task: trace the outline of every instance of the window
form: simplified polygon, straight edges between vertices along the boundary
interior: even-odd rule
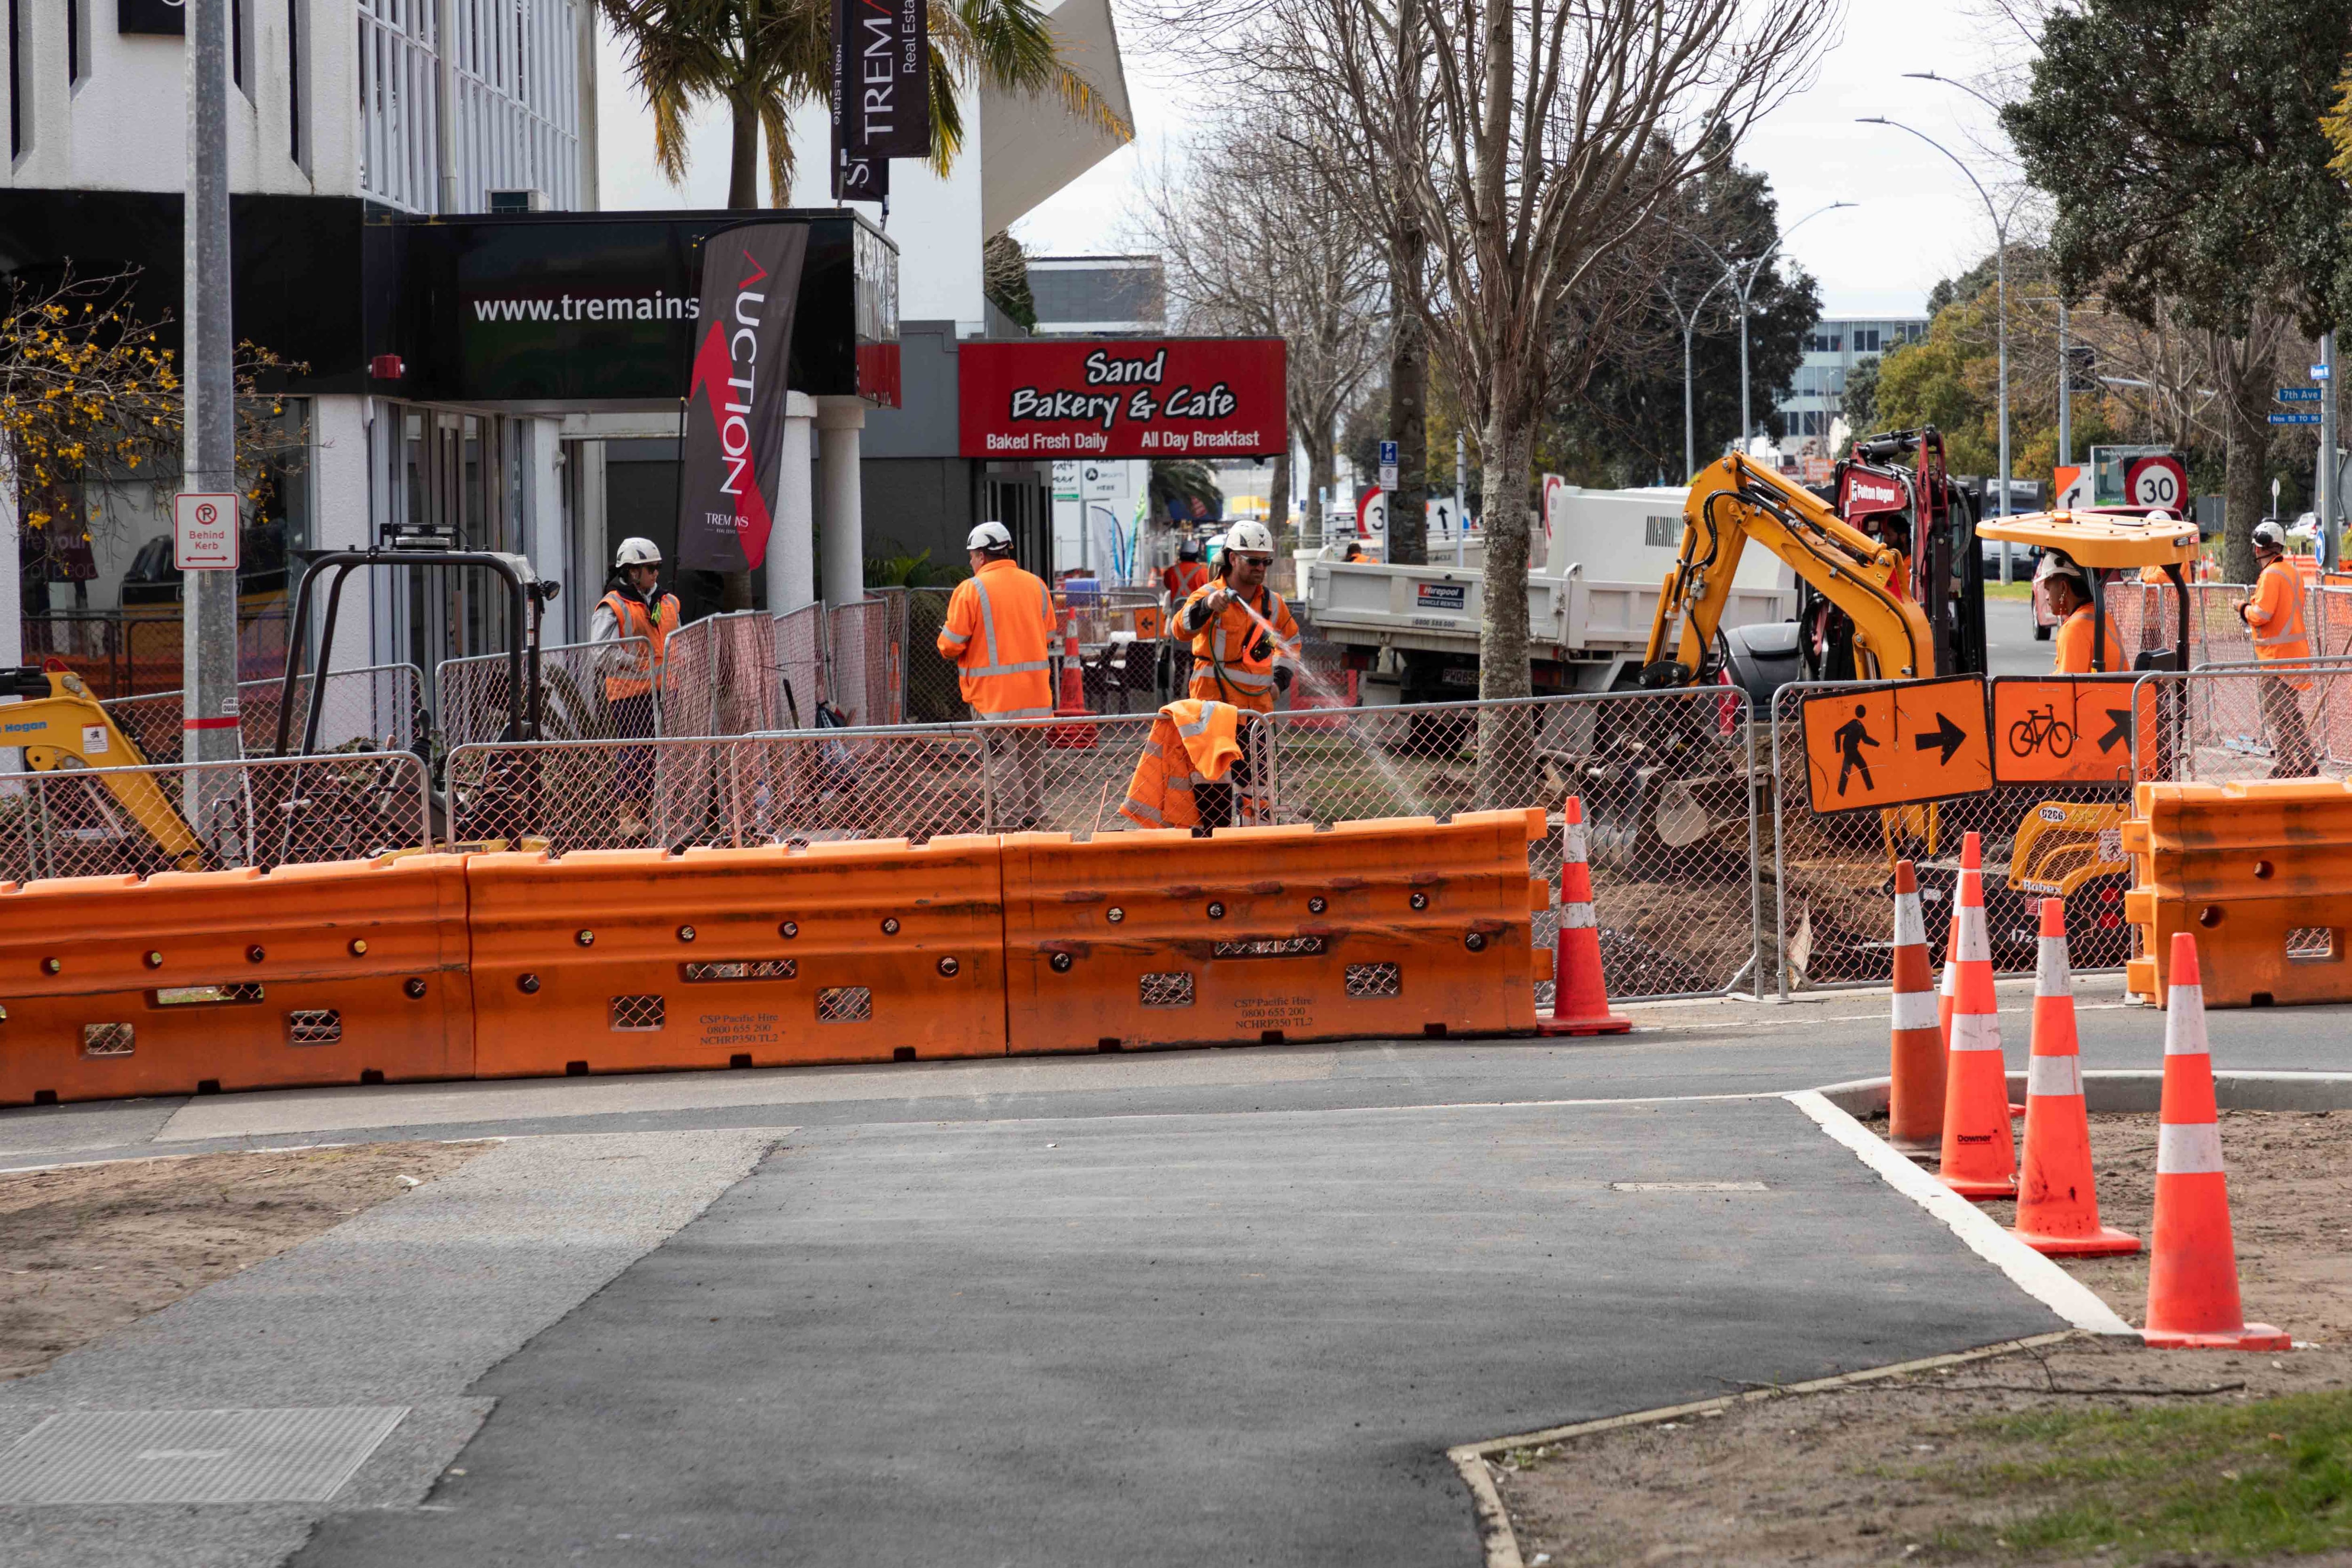
[[[7,33],[7,80],[9,105],[9,125],[12,158],[21,157],[26,149],[27,138],[24,98],[22,0],[7,0],[5,21]]]
[[[1881,331],[1877,327],[1856,328],[1853,332],[1853,348],[1856,353],[1877,353],[1880,349]]]
[[[1842,338],[1840,334],[1816,331],[1809,340],[1810,352],[1825,353],[1842,352]]]

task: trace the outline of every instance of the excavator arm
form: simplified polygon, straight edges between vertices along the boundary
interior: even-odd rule
[[[1770,470],[1734,453],[1702,470],[1690,483],[1679,560],[1665,577],[1645,655],[1644,684],[1654,686],[1687,685],[1698,679],[1727,605],[1741,555],[1750,540],[1773,552],[1853,623],[1855,649],[1871,657],[1881,678],[1924,678],[1937,674],[1930,623],[1921,608],[1886,585],[1898,554],[1847,524],[1827,504]]]
[[[204,857],[200,841],[149,772],[111,772],[143,767],[145,758],[75,673],[31,668],[0,671],[0,689],[26,700],[0,708],[0,746],[21,748],[28,772],[110,770],[95,774],[137,826],[150,835],[177,869],[200,869]]]

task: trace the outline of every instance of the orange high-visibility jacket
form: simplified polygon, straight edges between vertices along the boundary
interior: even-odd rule
[[[1194,611],[1217,584],[1211,583],[1189,595],[1179,618],[1179,633],[1191,635],[1194,666],[1188,695],[1196,699],[1226,702],[1257,712],[1273,711],[1276,693],[1273,672],[1277,664],[1298,668],[1294,654],[1300,633],[1286,603],[1270,588],[1261,587],[1251,604],[1291,651],[1276,646],[1261,657],[1252,652],[1266,640],[1265,628],[1239,603],[1229,601],[1215,616],[1197,620]]]
[[[1192,827],[1200,821],[1192,792],[1198,784],[1223,781],[1243,752],[1238,738],[1240,711],[1231,704],[1187,699],[1163,706],[1154,722],[1118,814],[1145,827]]]
[[[2254,595],[2247,606],[2245,619],[2252,632],[2257,659],[2301,659],[2312,657],[2304,616],[2304,579],[2294,566],[2282,558],[2262,569]]]
[[[983,718],[1010,720],[1052,716],[1054,708],[1048,654],[1054,622],[1050,595],[1044,582],[1007,559],[984,563],[978,574],[955,587],[937,644],[940,656],[959,667],[961,696]]]
[[[614,614],[617,639],[645,638],[649,647],[636,654],[628,673],[607,674],[605,683],[606,697],[613,701],[646,695],[663,672],[667,636],[677,626],[680,613],[678,601],[674,595],[664,594],[650,611],[638,596],[615,591],[607,594],[602,603]]]
[[[2093,651],[2093,608],[2086,605],[2069,615],[2055,632],[2053,674],[2094,674]],[[2112,620],[2107,620],[2103,627],[2104,672],[2122,673],[2131,668],[2116,635]]]

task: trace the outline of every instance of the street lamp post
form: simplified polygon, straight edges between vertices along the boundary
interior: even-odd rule
[[[1707,300],[1729,278],[1727,273],[1709,285],[1685,312],[1680,302],[1669,289],[1667,297],[1670,307],[1675,313],[1682,331],[1684,355],[1685,452],[1684,472],[1686,479],[1696,473],[1693,344],[1696,322]]]
[[[1856,203],[1837,201],[1816,209],[1782,230],[1772,245],[1756,258],[1744,261],[1728,260],[1703,239],[1685,229],[1685,235],[1702,247],[1725,269],[1726,279],[1738,284],[1739,331],[1741,426],[1739,439],[1743,454],[1753,433],[1748,324],[1753,287],[1762,271],[1799,227],[1827,212],[1854,206]]]
[[[2000,491],[1998,517],[2010,516],[2011,439],[2006,288],[2007,216],[2001,214],[1966,163],[1939,142],[1913,127],[1884,117],[1861,117],[1857,122],[1886,126],[1903,130],[1924,142],[1955,163],[1985,203],[1996,231],[1997,247],[1998,375],[1998,413],[2000,459]],[[2002,542],[2000,580],[2005,584],[2013,580],[2011,544]]]

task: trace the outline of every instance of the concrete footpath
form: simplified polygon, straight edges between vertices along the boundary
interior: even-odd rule
[[[1780,1100],[1602,1106],[1475,1108],[980,1123],[797,1135],[697,1222],[475,1386],[498,1409],[430,1500],[441,1510],[339,1512],[296,1560],[299,1564],[527,1563],[1475,1563],[1471,1508],[1442,1450],[1476,1437],[1979,1344],[2063,1326]]]

